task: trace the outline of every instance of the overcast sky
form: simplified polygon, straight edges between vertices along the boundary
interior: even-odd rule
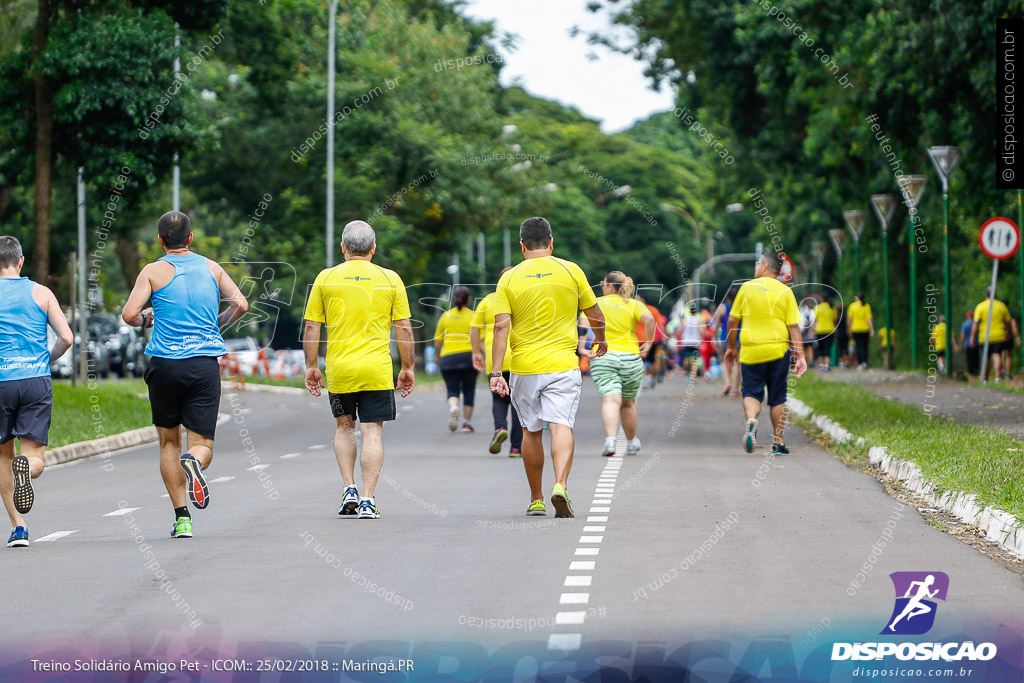
[[[603,132],[618,132],[656,112],[671,110],[675,106],[671,88],[663,86],[661,92],[653,92],[643,74],[643,63],[601,47],[587,45],[584,37],[569,38],[569,29],[576,24],[586,29],[607,28],[607,15],[586,12],[586,0],[468,0],[467,13],[474,18],[496,20],[497,30],[517,34],[520,39],[515,53],[501,50],[504,67],[501,72],[501,83],[506,86],[518,81],[531,94],[576,107],[586,116],[600,120]]]

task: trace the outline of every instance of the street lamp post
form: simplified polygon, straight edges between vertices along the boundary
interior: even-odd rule
[[[928,153],[942,181],[943,203],[943,271],[945,295],[944,310],[946,321],[945,362],[945,373],[947,377],[951,377],[952,369],[951,347],[952,343],[952,324],[951,283],[948,226],[949,218],[949,181],[957,168],[962,156],[962,151],[959,147],[943,146],[934,146],[929,148]],[[1022,273],[1024,273],[1024,261],[1022,261]]]
[[[917,251],[915,233],[915,225],[911,212],[915,213],[921,197],[927,183],[927,176],[919,175],[904,176],[900,184],[910,210],[907,217],[908,231],[909,265],[909,281],[910,349],[910,361],[912,369],[916,369],[918,356],[917,339],[917,322],[916,255]],[[889,347],[893,346],[891,338],[887,338]],[[891,329],[887,334],[891,336]]]
[[[329,13],[328,32],[328,72],[327,95],[327,138],[326,199],[326,266],[330,269],[334,264],[334,137],[335,93],[336,19],[338,0],[331,0]]]
[[[882,251],[883,263],[883,273],[885,308],[885,322],[887,333],[886,368],[890,370],[893,366],[892,351],[891,299],[888,260],[888,234],[889,224],[894,215],[898,200],[898,196],[891,194],[876,194],[871,196],[871,204],[882,227],[883,245]]]
[[[856,290],[860,291],[862,286],[861,273],[861,261],[860,254],[859,239],[863,229],[866,212],[858,210],[848,210],[843,212],[843,217],[853,237],[855,253],[855,278]]]
[[[843,250],[845,243],[847,233],[839,229],[829,229],[828,236],[836,255],[838,275],[837,280],[838,287],[835,288],[841,292],[844,278],[843,275]]]
[[[822,274],[825,256],[827,251],[827,244],[821,241],[811,241],[811,248],[815,266],[814,283],[819,285],[822,278]]]

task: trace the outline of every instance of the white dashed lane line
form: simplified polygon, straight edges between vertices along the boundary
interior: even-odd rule
[[[269,464],[258,464],[245,469],[248,471],[258,472],[262,472],[262,471],[270,466]]]
[[[55,532],[34,540],[35,543],[44,542],[51,542],[70,535],[76,533],[78,530],[66,530]]]
[[[120,508],[111,512],[101,515],[107,517],[121,516],[125,515],[142,508],[136,507],[126,507],[124,508]]]
[[[308,447],[308,450],[320,450],[326,448],[326,445],[322,444],[315,444],[317,445],[312,445]]]
[[[297,458],[301,456],[301,453],[287,453],[280,456],[281,459],[290,459]]]
[[[608,457],[595,489],[586,522],[574,553],[574,557],[591,559],[576,559],[570,562],[569,572],[583,572],[566,575],[563,586],[569,589],[583,589],[579,591],[572,590],[560,594],[559,605],[588,605],[591,593],[584,591],[592,585],[593,575],[607,523],[615,484],[620,470],[625,449],[624,433],[620,430],[615,456]],[[563,632],[549,634],[548,650],[573,651],[581,646],[582,634],[578,632]],[[585,622],[587,610],[579,611],[561,611],[555,613],[555,626],[578,626]],[[603,606],[598,613],[603,614]]]

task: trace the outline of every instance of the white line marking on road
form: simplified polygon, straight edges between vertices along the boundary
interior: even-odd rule
[[[77,530],[66,530],[64,531],[57,531],[37,539],[33,542],[39,543],[40,542],[50,542],[68,536],[77,532]]]
[[[230,481],[236,478],[233,476],[222,476],[208,481],[211,483],[221,483]]]
[[[123,508],[120,508],[111,512],[101,515],[106,517],[121,516],[126,515],[132,512],[142,508],[136,507],[127,507]]]
[[[574,612],[558,612],[555,616],[555,624],[571,624],[576,625],[584,623],[586,615],[586,611],[576,611]]]
[[[610,513],[610,504],[614,494],[616,480],[623,463],[622,457],[626,448],[625,435],[620,426],[616,446],[615,455],[608,459],[595,487],[589,513]],[[548,640],[548,650],[559,649],[567,652],[580,648],[582,640],[582,633],[551,633]],[[574,612],[555,612],[555,626],[583,624],[587,614],[586,610]],[[561,593],[560,604],[575,604],[584,605],[590,602],[590,593]],[[592,586],[592,573],[583,575],[570,574],[565,577],[564,587],[582,586]],[[569,571],[581,571],[594,572],[596,560],[587,561],[571,561]],[[600,550],[598,546],[575,548],[575,556],[597,556]],[[578,544],[599,544],[603,542],[604,535],[581,535]],[[586,518],[587,522],[608,522],[608,515],[591,515]],[[584,526],[583,532],[597,532],[603,534],[606,530],[606,526]]]
[[[322,444],[315,444],[317,445],[312,445],[308,447],[308,450],[320,450],[326,448],[326,445]]]
[[[576,633],[571,633],[567,634],[550,634],[548,642],[548,650],[561,650],[566,652],[579,649],[581,645],[582,634]]]
[[[259,464],[245,469],[248,471],[261,472],[265,469],[271,465],[268,464]]]
[[[404,411],[408,411],[413,409],[413,406],[407,405],[400,407],[400,410]]]
[[[301,456],[301,453],[287,453],[280,456],[281,459],[291,459],[296,458]]]

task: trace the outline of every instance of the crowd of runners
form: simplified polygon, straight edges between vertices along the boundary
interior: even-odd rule
[[[487,449],[496,455],[509,440],[509,456],[523,460],[529,493],[526,515],[545,516],[550,503],[556,517],[574,517],[568,486],[575,447],[573,431],[586,372],[600,398],[600,415],[605,437],[600,456],[614,456],[620,428],[625,436],[625,454],[636,455],[641,449],[638,402],[644,389],[673,374],[724,376],[723,394],[743,395],[743,449],[753,452],[762,405],[767,402],[773,427],[772,452],[787,455],[783,434],[789,372],[803,373],[807,363],[800,311],[791,289],[777,280],[783,256],[766,251],[756,261],[752,279],[728,292],[714,313],[686,305],[682,315],[668,318],[634,291],[633,279],[617,269],[601,278],[599,297],[579,265],[554,255],[555,239],[548,220],[534,216],[520,225],[521,263],[502,272],[495,290],[474,303],[467,288],[454,288],[450,307],[436,324],[433,340],[447,392],[448,429],[470,433],[479,372],[487,373],[493,428]],[[367,520],[381,517],[374,493],[384,460],[383,426],[396,418],[396,391],[404,399],[415,389],[415,348],[407,290],[399,274],[373,263],[377,238],[369,223],[354,220],[344,227],[341,244],[344,261],[319,273],[310,289],[304,312],[305,387],[314,398],[325,392],[335,421],[334,449],[343,485],[338,514]],[[152,359],[145,374],[154,424],[159,434],[160,470],[173,510],[172,538],[190,538],[194,530],[189,506],[205,510],[212,496],[204,471],[211,466],[221,391],[221,360],[228,354],[220,331],[244,316],[249,304],[223,267],[190,249],[193,237],[189,216],[172,210],[159,219],[156,232],[165,256],[143,268],[121,312],[125,324],[153,330],[146,352]],[[20,275],[24,262],[21,246],[14,237],[0,237],[0,490],[13,527],[8,546],[25,547],[30,541],[23,516],[33,507],[33,481],[43,470],[52,406],[49,364],[72,346],[72,333],[52,291]],[[825,299],[815,307],[818,325],[836,325]],[[544,485],[546,439],[555,479],[548,497]],[[391,346],[396,344],[401,368],[395,377]],[[326,347],[325,370],[320,369],[321,336]],[[56,334],[52,347],[46,348],[47,326]],[[361,471],[361,490],[354,473],[357,460]]]

